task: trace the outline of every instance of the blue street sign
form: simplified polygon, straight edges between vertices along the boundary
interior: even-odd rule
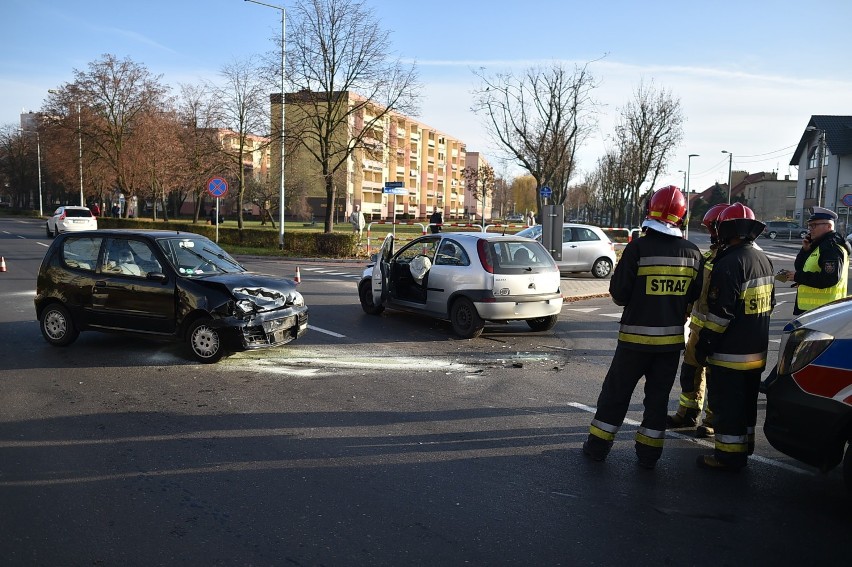
[[[400,195],[406,195],[408,192],[404,186],[404,182],[385,182],[383,189],[383,194]]]
[[[842,199],[843,204],[848,206],[852,206],[852,194],[846,194]]]
[[[228,189],[228,185],[226,180],[220,177],[213,177],[208,181],[207,186],[207,190],[210,195],[215,198],[220,198],[227,194]]]
[[[540,188],[540,195],[543,197],[548,198],[552,196],[552,190],[549,186],[544,186]]]
[[[404,182],[386,182],[383,187],[390,188],[397,188],[404,187]]]

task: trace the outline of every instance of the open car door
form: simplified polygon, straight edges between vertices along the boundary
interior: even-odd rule
[[[376,261],[373,267],[372,276],[372,284],[373,302],[376,307],[383,305],[387,299],[389,284],[389,264],[393,251],[394,234],[390,233],[386,237],[377,255]]]

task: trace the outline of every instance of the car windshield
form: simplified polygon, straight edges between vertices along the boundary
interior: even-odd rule
[[[527,238],[535,239],[539,237],[541,233],[542,229],[541,225],[536,225],[520,231],[515,235]]]
[[[158,244],[172,266],[179,274],[194,277],[225,273],[241,273],[247,271],[241,265],[215,243],[205,238],[198,238],[177,237],[158,239]]]

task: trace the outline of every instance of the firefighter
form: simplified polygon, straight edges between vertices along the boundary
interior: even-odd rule
[[[707,313],[707,290],[714,259],[720,246],[717,235],[717,222],[720,213],[730,205],[723,203],[719,203],[711,207],[704,216],[702,222],[710,234],[711,244],[710,248],[704,255],[700,271],[701,291],[698,300],[694,303],[689,324],[690,332],[680,372],[680,382],[682,391],[679,398],[679,406],[676,413],[667,417],[667,428],[677,428],[696,427],[705,401],[705,366],[695,361],[695,348],[699,334]],[[696,437],[709,437],[713,435],[712,420],[712,412],[708,403],[703,421],[696,431]]]
[[[738,471],[747,466],[747,457],[754,451],[754,433],[756,424],[758,391],[761,375],[765,367],[769,336],[770,316],[775,304],[773,265],[763,252],[752,244],[766,226],[756,219],[752,210],[739,202],[728,207],[719,215],[717,229],[723,247],[717,255],[710,275],[707,296],[708,313],[695,348],[696,360],[707,365],[709,401],[714,413],[715,445],[714,454],[698,456],[697,463],[699,467],[715,470]]]
[[[645,377],[644,419],[635,435],[635,448],[640,466],[652,470],[662,454],[669,396],[677,373],[680,351],[684,349],[684,324],[689,304],[697,299],[699,290],[696,280],[702,256],[696,245],[683,238],[682,226],[686,209],[684,196],[676,186],[667,186],[656,191],[651,198],[644,224],[645,235],[628,243],[612,275],[609,291],[615,304],[623,307],[617,346],[598,398],[597,407],[582,453],[594,461],[604,461],[627,412],[633,392],[640,378]]]
[[[835,230],[836,213],[826,208],[814,207],[812,216],[808,220],[808,233],[794,262],[795,271],[781,271],[776,278],[782,281],[793,281],[798,283],[796,301],[793,313],[797,315],[840,298],[846,297],[850,247]]]

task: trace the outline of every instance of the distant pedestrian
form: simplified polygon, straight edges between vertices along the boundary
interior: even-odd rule
[[[115,219],[116,218],[120,217],[121,212],[121,208],[118,204],[114,204],[112,208],[112,215]]]
[[[359,242],[362,235],[363,230],[366,224],[365,217],[363,213],[360,209],[360,205],[355,205],[354,209],[350,216],[349,222],[352,224],[353,232],[354,233],[358,234]]]
[[[536,225],[535,217],[532,211],[529,211],[527,217],[527,225],[531,227]]]
[[[431,232],[434,234],[441,232],[441,226],[443,222],[442,212],[440,210],[436,209],[430,217],[429,221],[431,225],[430,228]]]

